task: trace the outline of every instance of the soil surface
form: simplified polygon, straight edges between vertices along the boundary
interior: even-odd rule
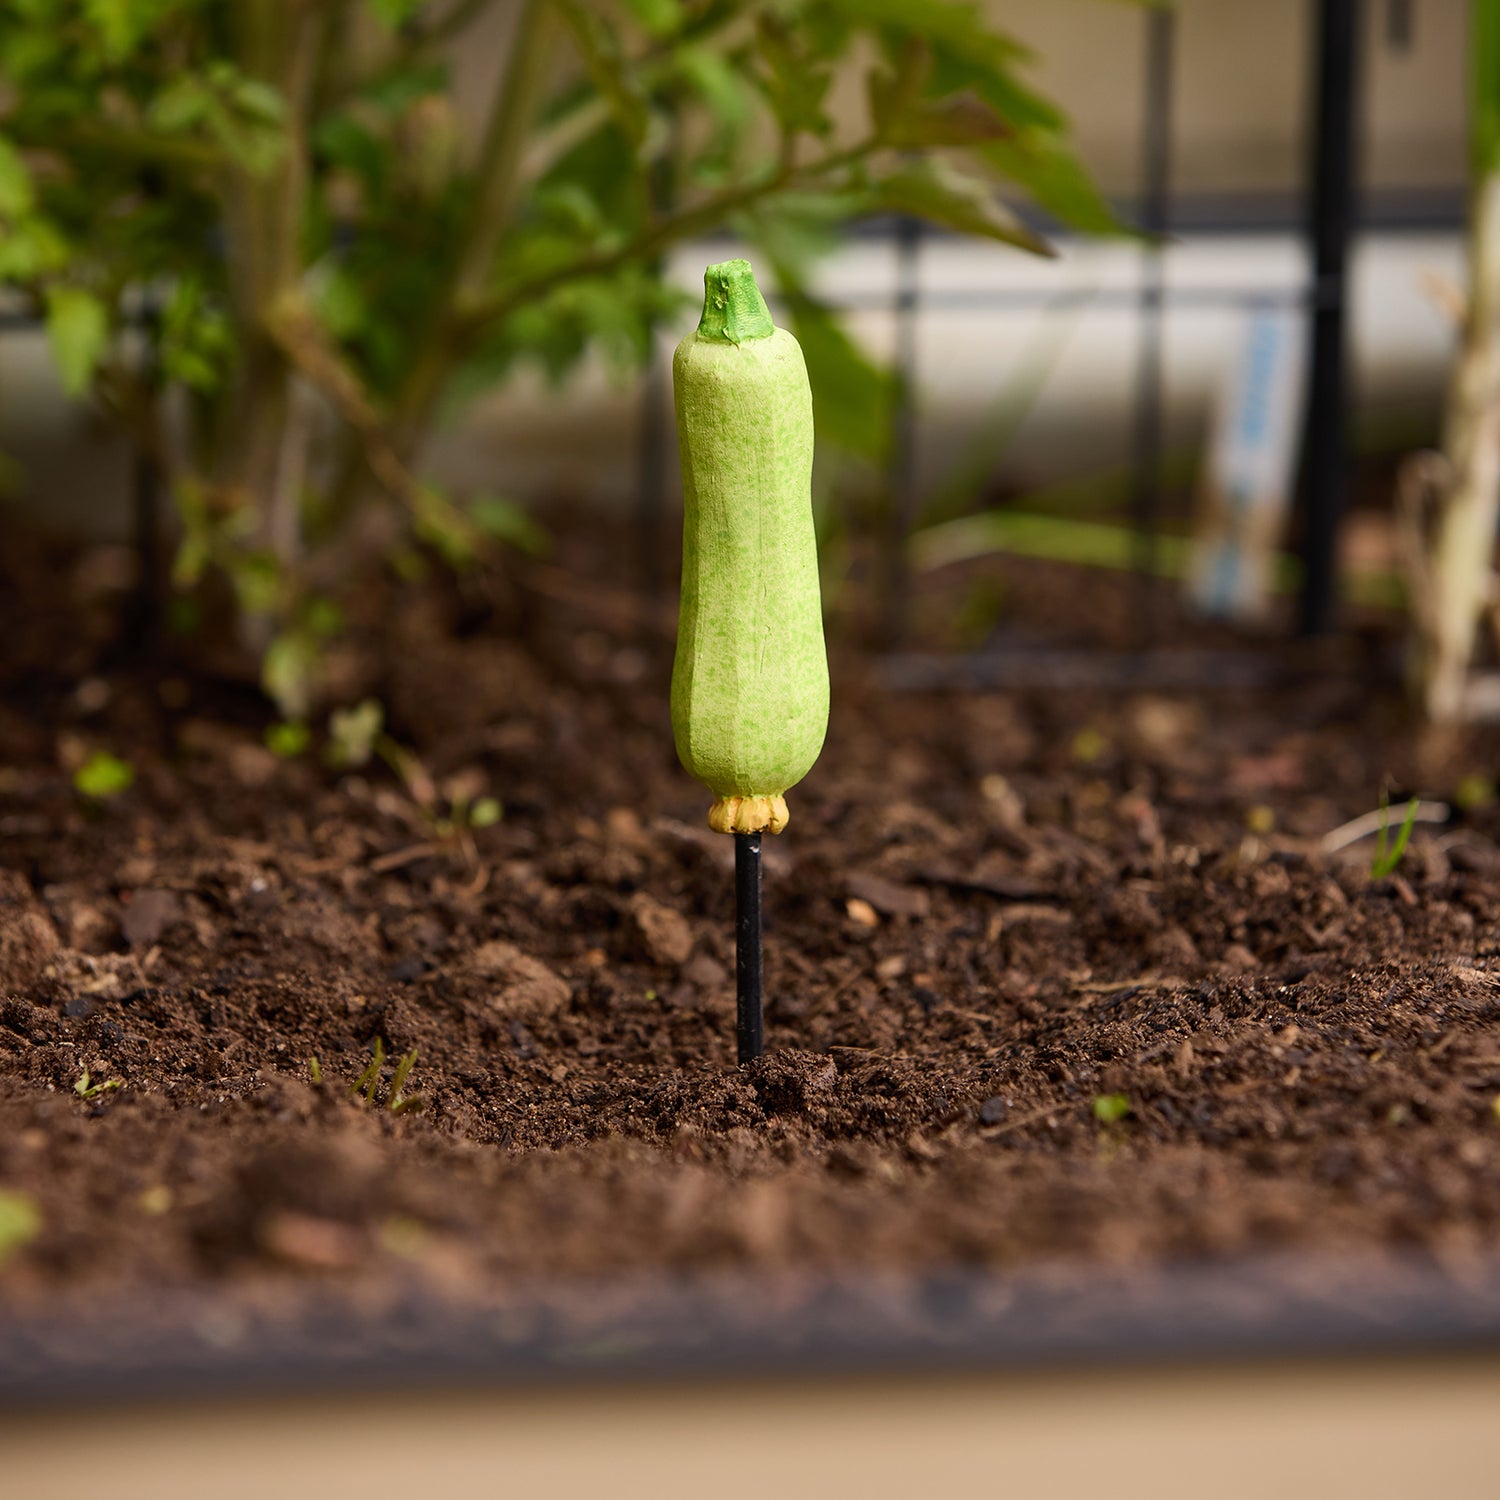
[[[377,696],[408,760],[405,781],[380,759],[343,771],[265,748],[266,707],[250,683],[170,642],[136,658],[119,650],[121,559],[10,537],[0,552],[0,1188],[32,1200],[41,1226],[0,1265],[0,1302],[35,1308],[71,1290],[420,1284],[463,1298],[513,1279],[680,1268],[1019,1268],[1062,1259],[1126,1265],[1266,1250],[1419,1247],[1457,1265],[1500,1246],[1500,808],[1480,795],[1494,740],[1419,740],[1376,653],[1345,645],[1312,662],[1259,648],[1289,675],[1274,689],[1186,694],[883,692],[868,662],[839,656],[828,748],[766,853],[768,1056],[735,1066],[731,842],[704,827],[708,796],[676,767],[666,717],[671,625],[609,584],[618,537],[517,578],[371,588],[333,662],[344,702]],[[1010,619],[1084,645],[1116,640],[1132,609],[1131,583],[1025,564],[996,568]],[[1326,853],[1324,835],[1390,796],[1454,797],[1473,805],[1417,832],[1394,876],[1371,878],[1371,839]],[[500,798],[500,821],[457,834],[421,805],[426,777],[447,796]],[[79,795],[72,771],[99,747],[130,761],[135,784],[101,801]],[[350,1094],[379,1045],[384,1060],[364,1099]],[[1171,638],[1204,642],[1160,600]],[[395,1060],[417,1059],[394,1098]]]

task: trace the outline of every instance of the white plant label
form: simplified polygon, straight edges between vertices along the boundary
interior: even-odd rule
[[[1200,490],[1200,503],[1187,585],[1190,598],[1207,615],[1252,621],[1266,614],[1273,586],[1273,563],[1290,508],[1299,447],[1307,337],[1305,316],[1299,308],[1253,307],[1244,314],[1235,355],[1220,389]]]

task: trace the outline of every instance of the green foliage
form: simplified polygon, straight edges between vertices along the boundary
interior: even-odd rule
[[[1094,1117],[1101,1125],[1110,1126],[1121,1124],[1132,1112],[1132,1106],[1128,1096],[1122,1093],[1112,1093],[1097,1096],[1093,1099],[1091,1109]]]
[[[114,1078],[92,1081],[89,1070],[84,1070],[74,1085],[74,1092],[87,1101],[95,1099],[106,1093],[118,1091],[123,1085],[122,1080]]]
[[[1471,82],[1472,116],[1470,125],[1471,177],[1477,182],[1500,169],[1500,8],[1488,0],[1472,0],[1469,10],[1471,31],[1468,48]]]
[[[321,658],[338,621],[307,594],[317,548],[343,545],[351,515],[372,495],[401,508],[416,545],[453,566],[474,567],[499,545],[541,552],[546,538],[511,504],[444,495],[415,466],[439,412],[531,365],[560,380],[591,350],[625,374],[647,361],[659,326],[682,316],[687,298],[663,278],[664,253],[683,239],[732,228],[775,270],[808,358],[821,441],[878,464],[892,383],[809,293],[811,266],[845,221],[892,211],[1039,252],[1047,247],[1000,199],[1018,194],[1090,232],[1116,227],[1067,145],[1063,116],[1024,82],[1028,54],[972,4],[930,0],[361,0],[325,5],[219,0],[28,0],[0,8],[0,281],[45,317],[55,361],[69,391],[91,391],[165,467],[183,522],[173,582],[185,593],[225,578],[264,650],[263,684],[287,721],[303,722],[319,699]],[[448,61],[478,20],[503,4],[518,11],[513,52],[474,119],[457,107]],[[156,357],[151,379],[139,373],[123,328],[145,306]],[[189,415],[186,433],[158,416],[167,399]],[[296,388],[311,385],[324,400],[311,418]],[[337,456],[330,472],[307,461],[315,446]]]
[[[135,772],[129,763],[102,749],[93,751],[74,773],[73,780],[74,787],[82,796],[95,801],[107,800],[128,790],[134,784]]]
[[[267,727],[264,737],[266,746],[280,759],[295,759],[305,754],[311,742],[311,732],[307,724],[299,720],[278,721]]]
[[[88,388],[107,347],[110,333],[108,311],[99,297],[82,288],[65,285],[53,285],[46,291],[46,320],[49,343],[65,390],[74,395],[80,394]]]
[[[1382,792],[1380,804],[1382,819],[1376,838],[1376,847],[1370,868],[1371,878],[1377,880],[1386,878],[1395,872],[1403,858],[1414,826],[1420,800],[1414,796],[1409,801],[1403,821],[1393,840],[1390,838],[1388,801],[1386,793]]]
[[[357,769],[370,761],[384,727],[384,711],[378,700],[367,699],[352,708],[335,710],[329,717],[329,735],[326,757],[330,765],[338,769]]]
[[[35,1239],[41,1232],[43,1225],[41,1212],[31,1195],[17,1190],[0,1189],[0,1267],[18,1251]]]
[[[485,794],[473,800],[466,808],[466,817],[469,828],[480,829],[493,826],[499,822],[503,816],[503,806],[497,798]]]
[[[1498,794],[1494,779],[1482,772],[1469,772],[1461,777],[1453,792],[1452,800],[1462,811],[1471,812],[1493,805]]]
[[[533,557],[544,557],[551,551],[551,540],[547,532],[517,503],[490,496],[481,496],[472,501],[468,508],[470,520],[482,535],[511,546]]]
[[[397,1061],[394,1073],[385,1094],[385,1108],[395,1114],[421,1111],[426,1101],[418,1094],[405,1094],[404,1087],[418,1059],[418,1049],[414,1047]],[[383,1039],[377,1036],[371,1061],[350,1087],[350,1093],[371,1107],[378,1107],[379,1088],[386,1057]]]

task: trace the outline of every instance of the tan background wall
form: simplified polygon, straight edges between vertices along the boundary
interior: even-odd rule
[[[1178,0],[1174,175],[1179,188],[1190,192],[1283,191],[1295,188],[1303,176],[1313,0]],[[1368,184],[1381,188],[1454,184],[1463,174],[1465,0],[1418,0],[1409,50],[1395,51],[1386,43],[1386,0],[1365,0],[1363,167]],[[1144,16],[1139,8],[1106,0],[988,0],[988,13],[1039,53],[1034,78],[1071,113],[1081,153],[1108,189],[1127,194],[1136,180],[1135,163],[1140,124]]]
[[[1292,191],[1302,181],[1309,86],[1308,59],[1316,0],[1178,0],[1173,174],[1185,192]],[[997,24],[1036,52],[1032,80],[1070,114],[1081,154],[1108,190],[1125,195],[1134,189],[1141,118],[1145,7],[1116,0],[986,0],[985,8]],[[1379,188],[1456,184],[1463,175],[1463,91],[1466,0],[1415,0],[1411,46],[1394,51],[1386,39],[1386,0],[1365,0],[1364,70],[1364,169],[1368,183]],[[501,5],[456,56],[462,97],[474,112],[482,108],[502,60],[512,20]]]

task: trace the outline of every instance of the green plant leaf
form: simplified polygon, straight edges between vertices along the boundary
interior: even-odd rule
[[[1050,131],[1027,129],[1007,139],[984,144],[978,153],[985,163],[1006,178],[1024,188],[1037,204],[1073,229],[1090,234],[1115,235],[1129,232],[1099,191],[1091,176],[1059,136]]]
[[[875,201],[880,208],[921,218],[959,232],[999,240],[1047,257],[1055,253],[1047,241],[1021,223],[984,182],[968,175],[939,158],[912,163],[878,180],[874,185]]]
[[[63,268],[69,260],[70,250],[67,240],[54,223],[38,214],[31,214],[17,220],[8,227],[0,223],[0,279],[28,280]]]
[[[206,117],[212,104],[212,95],[201,78],[191,73],[184,73],[174,79],[156,94],[150,104],[147,114],[148,123],[155,129],[168,134],[181,133],[192,129]]]
[[[987,103],[973,94],[967,93],[942,100],[923,104],[886,117],[879,126],[885,145],[900,149],[971,146],[1000,140],[1010,133],[1009,124]]]
[[[46,321],[49,344],[65,390],[75,397],[87,390],[109,341],[109,313],[103,301],[93,293],[80,287],[61,285],[49,288],[46,297]]]
[[[652,115],[650,103],[633,72],[627,68],[615,33],[602,16],[577,0],[552,0],[569,30],[587,71],[600,94],[608,103],[616,119],[633,145],[640,147],[646,140],[651,127]]]
[[[0,214],[10,219],[27,213],[34,204],[34,191],[29,169],[17,148],[7,139],[0,137]]]
[[[545,556],[551,549],[551,536],[518,503],[495,497],[481,496],[469,505],[469,513],[475,525],[486,535],[533,556]]]
[[[261,686],[285,719],[305,719],[311,705],[313,686],[320,660],[318,645],[305,631],[287,630],[276,636],[266,650],[261,663]]]
[[[468,814],[468,821],[471,828],[480,829],[498,824],[503,815],[503,806],[497,798],[487,795],[476,798]]]
[[[437,551],[450,568],[460,570],[474,564],[477,536],[473,520],[456,506],[446,493],[438,486],[429,483],[421,485],[418,495],[414,527],[417,536]]]
[[[877,136],[887,147],[908,150],[947,146],[966,146],[1000,139],[1012,133],[1012,125],[987,101],[970,89],[933,98],[929,86],[933,69],[933,56],[930,46],[920,38],[909,37],[897,52],[893,70],[873,69],[867,80],[871,116]]]
[[[42,1214],[34,1198],[29,1194],[18,1190],[0,1189],[0,1266],[39,1235],[43,1227]]]
[[[790,138],[802,133],[823,137],[830,132],[833,124],[823,108],[834,78],[830,69],[817,66],[813,60],[794,46],[789,26],[770,12],[762,12],[759,18],[757,49],[766,69],[757,79],[784,135]]]
[[[361,767],[370,761],[384,726],[384,709],[378,700],[369,698],[350,708],[336,709],[329,715],[329,740],[325,756],[330,764],[339,769],[351,769]]]
[[[624,0],[625,7],[648,34],[656,38],[662,38],[680,29],[683,24],[685,15],[682,0]]]
[[[146,30],[155,19],[156,6],[137,0],[83,0],[83,11],[99,37],[105,59],[112,63],[120,63],[135,50]]]
[[[1128,1096],[1122,1093],[1114,1093],[1096,1096],[1092,1102],[1092,1114],[1099,1123],[1106,1125],[1118,1124],[1131,1114],[1132,1106]]]
[[[861,25],[887,28],[941,46],[963,61],[995,69],[1005,68],[1027,57],[1026,49],[990,27],[979,5],[963,0],[829,0],[831,8],[842,12]]]
[[[1385,797],[1382,793],[1381,810],[1384,815],[1377,837],[1376,851],[1372,860],[1370,873],[1373,880],[1385,879],[1396,871],[1402,861],[1414,827],[1419,806],[1419,798],[1410,798],[1403,821],[1393,841],[1387,846],[1389,834],[1388,807]]]
[[[295,759],[307,752],[311,739],[311,731],[306,723],[299,721],[281,721],[268,726],[264,735],[265,744],[277,758]]]
[[[228,565],[241,607],[250,614],[270,615],[274,612],[283,592],[284,579],[280,562],[275,553],[266,548],[236,553]]]
[[[721,128],[734,132],[748,124],[753,114],[752,98],[742,74],[723,54],[704,46],[683,46],[676,52],[676,62],[679,73],[703,99],[715,121]]]
[[[184,275],[175,285],[163,308],[159,348],[164,375],[195,391],[213,392],[222,385],[235,351],[235,340],[230,321],[221,307],[211,304],[202,278]]]
[[[135,772],[130,763],[101,749],[93,752],[74,773],[73,786],[83,797],[98,801],[107,800],[128,790],[134,784]]]
[[[397,31],[415,16],[421,8],[423,0],[368,0],[369,8],[381,25],[392,32]]]

